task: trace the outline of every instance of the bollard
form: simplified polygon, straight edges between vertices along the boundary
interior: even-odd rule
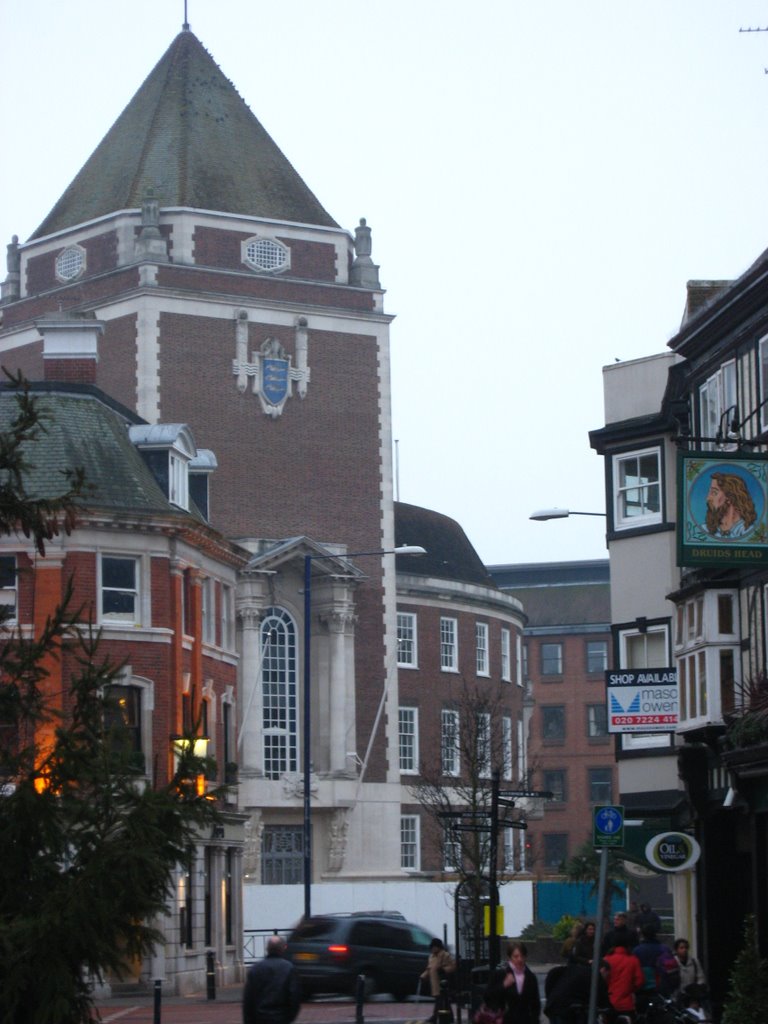
[[[216,1000],[216,987],[215,966],[214,951],[210,950],[206,953],[207,965],[206,974],[207,996],[208,1000]]]
[[[161,1024],[161,999],[162,983],[161,979],[155,979],[154,984],[154,1003],[153,1024]]]
[[[356,1009],[355,1018],[356,1024],[364,1024],[364,1013],[363,1009],[365,996],[365,976],[361,974],[356,978],[355,997]]]
[[[437,1024],[451,1024],[453,1017],[448,990],[448,982],[444,979],[440,981],[439,1008],[436,1015]]]

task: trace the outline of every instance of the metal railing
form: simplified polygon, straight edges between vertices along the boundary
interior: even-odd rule
[[[243,961],[246,966],[263,959],[266,953],[266,944],[268,939],[272,936],[280,933],[278,929],[274,928],[270,929],[250,929],[244,930],[243,957]]]

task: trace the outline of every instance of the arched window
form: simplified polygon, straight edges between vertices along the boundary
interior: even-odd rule
[[[287,612],[279,608],[272,607],[265,610],[261,625],[261,634],[264,754],[264,771],[267,778],[278,779],[283,773],[297,771],[297,660],[295,624]]]

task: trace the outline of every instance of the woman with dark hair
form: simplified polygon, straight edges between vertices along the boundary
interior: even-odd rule
[[[539,1024],[541,1005],[537,978],[526,964],[527,949],[524,943],[517,941],[510,941],[507,947],[507,962],[504,966],[499,988],[504,1010],[504,1024]]]
[[[570,961],[572,963],[588,966],[591,964],[595,954],[594,949],[595,942],[596,926],[593,921],[587,921],[584,925],[580,936],[578,937],[571,950]]]

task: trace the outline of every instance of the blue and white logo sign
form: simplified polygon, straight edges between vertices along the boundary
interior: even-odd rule
[[[598,847],[623,847],[624,843],[623,833],[624,825],[624,808],[620,805],[604,805],[593,808],[593,846]]]
[[[675,730],[679,720],[679,694],[676,668],[650,668],[637,670],[624,669],[606,673],[608,733],[657,732],[670,732]]]
[[[289,372],[290,364],[287,358],[262,357],[262,373],[261,392],[265,400],[272,405],[277,406],[284,402],[289,388]]]

